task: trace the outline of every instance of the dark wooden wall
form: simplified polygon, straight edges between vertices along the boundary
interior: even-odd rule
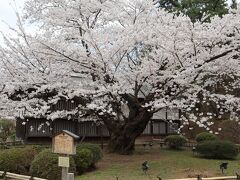
[[[71,120],[63,119],[57,119],[53,121],[50,121],[46,119],[42,119],[26,118],[23,120],[17,118],[16,127],[16,135],[20,138],[26,140],[29,138],[51,138],[55,134],[63,130],[67,130],[76,134],[82,137],[110,137],[109,133],[105,125],[100,123],[95,123],[92,118],[87,121],[83,121],[79,122],[76,117],[75,121],[73,116]],[[152,118],[149,122],[146,128],[142,134],[146,136],[151,135],[153,136],[158,135],[166,135],[175,133],[180,125],[179,117],[181,112],[177,109],[170,109],[166,108],[154,114]],[[51,111],[72,110],[77,108],[79,103],[78,101],[73,99],[71,100],[67,100],[61,99],[55,104],[51,104]],[[170,118],[174,122],[172,123],[169,122]]]
[[[47,137],[51,138],[53,135],[63,130],[67,130],[72,132],[75,134],[79,135],[81,137],[109,137],[109,133],[105,125],[101,123],[97,123],[93,121],[83,121],[79,122],[75,120],[58,119],[52,122],[50,122],[45,119],[34,119],[32,118],[27,120],[25,125],[22,124],[23,120],[17,120],[16,133],[19,138],[26,140],[29,138],[40,137],[42,138]],[[146,128],[142,134],[143,135],[166,135],[175,133],[178,128],[181,122],[177,121],[173,121],[176,123],[170,123],[166,121],[160,120],[151,120],[146,127]]]

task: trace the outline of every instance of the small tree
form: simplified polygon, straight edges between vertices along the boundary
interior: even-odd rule
[[[15,125],[14,121],[10,120],[5,120],[1,119],[0,122],[0,139],[2,142],[6,142],[7,138],[12,135],[14,135],[15,131]]]

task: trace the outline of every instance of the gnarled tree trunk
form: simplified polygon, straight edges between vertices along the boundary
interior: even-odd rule
[[[121,123],[120,122],[112,124],[105,123],[110,133],[110,137],[109,148],[110,152],[112,152],[120,154],[130,154],[134,151],[135,147],[135,141],[138,136],[143,132],[150,119],[152,115],[153,114],[149,112],[145,109],[143,109],[134,116],[136,117],[130,117],[132,118],[127,120]]]

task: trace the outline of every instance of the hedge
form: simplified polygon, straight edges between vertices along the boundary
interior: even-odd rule
[[[87,149],[91,151],[93,155],[92,163],[91,166],[94,167],[97,162],[102,159],[103,155],[102,151],[99,145],[94,144],[90,144],[86,143],[87,144],[81,144],[77,146],[77,150],[83,149]]]
[[[45,178],[51,180],[56,180],[61,179],[61,169],[58,165],[58,154],[52,153],[51,149],[47,148],[43,146],[32,146],[25,148],[14,148],[6,150],[2,150],[0,153],[0,170],[19,174],[28,175],[32,175],[38,177]],[[98,145],[90,144],[82,144],[77,146],[77,150],[76,155],[70,158],[70,172],[77,173],[81,174],[94,167],[97,162],[101,159],[103,155],[101,149]]]
[[[237,157],[238,153],[238,147],[234,144],[232,142],[228,141],[214,140],[216,141],[204,141],[198,144],[196,148],[197,152],[204,157],[208,158],[221,159],[233,159]]]
[[[74,157],[75,162],[76,164],[76,168],[78,173],[81,174],[85,172],[90,168],[93,163],[93,152],[92,154],[91,150],[87,149],[78,149],[75,156]]]
[[[49,180],[56,180],[60,179],[61,175],[61,168],[58,167],[58,155],[53,153],[52,153],[50,149],[45,149],[47,150],[44,150],[36,156],[31,165],[31,169],[30,170],[32,175],[38,177],[46,178]],[[102,157],[102,152],[99,146],[98,145],[90,144],[81,144],[77,146],[76,156],[75,154],[71,159],[70,157],[70,170],[71,172],[81,174],[93,167],[95,167],[95,163],[101,159]]]
[[[187,142],[186,138],[180,135],[170,135],[166,137],[165,141],[168,145],[170,149],[180,149],[186,142],[187,144]]]
[[[1,171],[5,171],[13,173],[21,174],[25,175],[29,175],[29,171],[31,163],[36,155],[37,155],[39,151],[33,147],[28,147],[24,148],[14,148],[0,151],[0,169]]]
[[[31,168],[30,169],[31,175],[35,176],[36,177],[45,178],[49,180],[61,180],[61,167],[58,167],[58,156],[60,155],[52,153],[51,149],[45,149],[36,156],[31,164]],[[69,172],[77,173],[76,172],[76,167],[73,158],[70,158],[70,165]]]
[[[213,134],[206,132],[201,132],[203,133],[199,133],[196,137],[196,141],[199,143],[205,141],[217,140],[217,136],[216,136]]]

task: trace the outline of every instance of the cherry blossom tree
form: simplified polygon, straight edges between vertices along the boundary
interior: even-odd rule
[[[130,154],[134,149],[135,139],[142,133],[153,114],[167,107],[182,109],[181,118],[185,126],[191,121],[209,130],[215,119],[230,118],[238,121],[240,109],[239,79],[240,61],[239,57],[240,51],[240,10],[234,10],[222,18],[213,17],[210,23],[192,23],[190,19],[182,15],[178,17],[154,7],[153,2],[144,0],[28,0],[25,5],[24,22],[36,24],[37,32],[33,34],[26,33],[20,17],[18,23],[18,29],[14,29],[16,37],[4,36],[6,44],[1,50],[1,60],[2,72],[5,76],[4,81],[0,81],[1,89],[0,103],[4,105],[3,111],[8,114],[13,109],[23,110],[24,114],[14,114],[23,118],[28,116],[45,117],[50,121],[64,116],[68,117],[75,116],[81,117],[92,114],[104,122],[110,133],[109,147],[111,151],[123,154]],[[79,101],[76,109],[68,111],[49,112],[51,105],[60,98]]]

